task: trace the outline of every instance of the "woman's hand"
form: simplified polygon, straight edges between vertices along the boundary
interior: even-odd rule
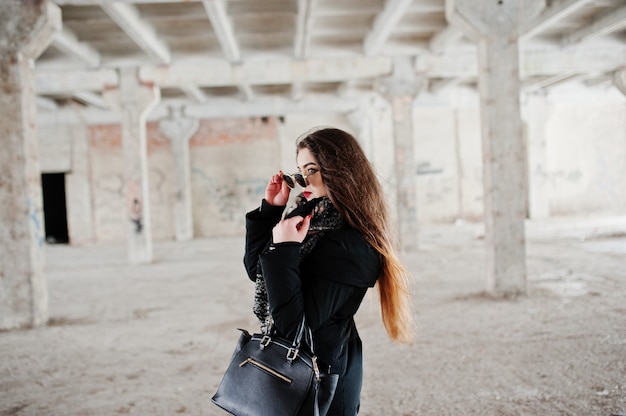
[[[302,243],[306,236],[310,226],[311,215],[305,216],[307,217],[296,216],[280,221],[273,229],[272,233],[273,239],[273,243],[276,244],[284,242],[295,242]]]
[[[285,206],[289,198],[290,193],[290,189],[287,185],[283,179],[281,170],[279,173],[272,176],[267,185],[265,192],[265,199],[270,205],[275,206]]]

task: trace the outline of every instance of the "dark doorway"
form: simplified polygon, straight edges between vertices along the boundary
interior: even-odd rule
[[[65,185],[65,173],[50,173],[48,174],[42,174],[43,204],[46,242],[52,244],[67,244],[69,241],[67,221]]]

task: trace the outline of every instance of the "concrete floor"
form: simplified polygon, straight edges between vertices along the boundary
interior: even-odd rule
[[[420,250],[403,255],[415,278],[414,299],[418,341],[412,346],[391,345],[383,331],[375,295],[366,299],[357,317],[365,352],[365,373],[361,415],[626,415],[626,216],[595,218],[567,218],[527,222],[529,296],[511,300],[492,299],[484,294],[482,225],[464,223],[420,228]],[[127,265],[124,244],[102,244],[79,247],[47,246],[47,272],[50,303],[50,326],[0,333],[0,415],[223,415],[210,402],[238,337],[237,326],[253,330],[257,327],[251,311],[253,288],[242,267],[243,237],[174,243],[162,242],[155,244],[155,263],[143,266]]]

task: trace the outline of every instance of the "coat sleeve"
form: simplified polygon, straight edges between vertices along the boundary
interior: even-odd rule
[[[258,262],[259,256],[270,240],[273,227],[279,222],[285,206],[275,206],[269,205],[264,199],[260,207],[246,214],[246,234],[245,245],[244,264],[248,276],[252,281],[256,281],[256,267]]]

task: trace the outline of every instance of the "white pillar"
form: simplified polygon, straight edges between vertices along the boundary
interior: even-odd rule
[[[393,116],[393,139],[395,150],[395,171],[397,192],[398,222],[400,241],[404,250],[413,250],[417,249],[418,226],[417,221],[416,168],[414,152],[413,120],[413,97],[408,95],[391,96],[391,104]]]
[[[154,85],[143,84],[139,81],[137,68],[120,68],[120,88],[105,91],[104,96],[109,103],[121,113],[122,140],[125,168],[124,187],[126,205],[125,209],[127,218],[128,254],[129,261],[134,264],[151,262],[153,256],[150,211],[149,186],[147,155],[146,120],[147,115],[158,103],[160,99],[160,90]]]
[[[394,59],[394,74],[389,78],[381,81],[379,85],[380,92],[390,102],[393,116],[393,140],[395,152],[396,204],[400,243],[404,250],[417,250],[418,232],[417,218],[416,173],[413,127],[413,101],[422,85],[409,58],[402,57]]]
[[[42,53],[52,40],[53,34],[61,28],[61,11],[56,5],[45,2],[25,2],[9,1],[0,3],[0,61],[0,113],[2,117],[0,124],[0,135],[2,142],[0,149],[0,329],[34,326],[46,323],[48,318],[48,307],[47,290],[43,272],[44,260],[44,226],[42,216],[42,194],[36,121],[36,99],[34,77],[34,60]]]
[[[479,78],[479,87],[481,98],[481,115],[483,154],[483,168],[487,261],[487,290],[493,294],[513,295],[526,293],[525,238],[524,222],[526,214],[525,162],[522,125],[519,106],[518,45],[516,41],[511,42],[503,38],[490,38],[479,42],[479,66],[481,70]]]
[[[174,197],[175,232],[177,241],[184,241],[193,239],[193,218],[191,188],[190,162],[189,153],[189,141],[199,127],[199,123],[198,119],[185,117],[181,108],[176,109],[170,108],[170,116],[160,121],[159,126],[161,132],[171,140],[175,169],[176,189]]]
[[[483,149],[484,191],[486,242],[487,292],[496,295],[513,296],[527,293],[525,254],[525,237],[524,222],[526,214],[525,153],[519,100],[520,90],[519,67],[519,36],[524,25],[539,13],[542,2],[538,0],[522,0],[515,2],[486,2],[479,0],[455,0],[446,2],[446,16],[451,23],[457,26],[478,43],[479,88],[481,101],[481,125]]]

